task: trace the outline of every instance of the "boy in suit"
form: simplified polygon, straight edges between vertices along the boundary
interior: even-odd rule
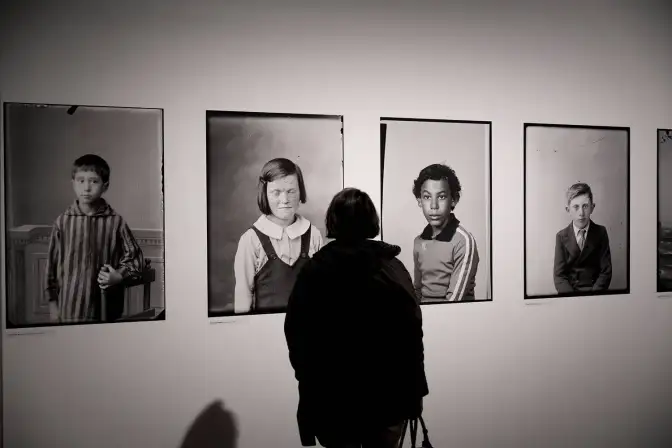
[[[556,236],[554,267],[554,282],[557,293],[562,294],[607,290],[610,284],[612,276],[612,267],[609,240],[606,228],[593,222],[590,217],[595,208],[592,192],[590,186],[584,183],[576,183],[569,188],[566,194],[567,200],[566,209],[572,221],[567,227],[559,231]]]

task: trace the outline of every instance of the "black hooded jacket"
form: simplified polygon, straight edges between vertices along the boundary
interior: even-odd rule
[[[319,250],[300,272],[289,300],[285,323],[285,334],[289,351],[289,357],[299,384],[298,426],[303,446],[315,446],[315,439],[334,441],[351,440],[368,429],[387,426],[420,415],[423,397],[428,394],[424,365],[422,318],[410,275],[397,256],[401,252],[399,247],[376,241],[343,242],[336,239]]]

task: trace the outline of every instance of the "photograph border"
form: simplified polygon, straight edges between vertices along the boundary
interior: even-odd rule
[[[616,295],[629,295],[631,288],[631,263],[630,259],[631,235],[631,126],[615,126],[585,125],[550,123],[523,122],[523,129],[523,290],[524,300],[538,300],[558,298],[585,297]],[[627,152],[626,169],[627,173],[626,184],[627,219],[626,232],[627,237],[626,252],[626,288],[617,290],[610,290],[593,292],[589,291],[585,292],[562,293],[529,295],[527,291],[527,209],[526,201],[527,197],[527,131],[528,127],[607,130],[626,132],[627,146]]]
[[[221,117],[279,118],[316,119],[336,119],[340,120],[341,126],[341,149],[340,153],[341,159],[340,165],[341,175],[341,184],[340,189],[343,189],[345,184],[345,131],[344,133],[345,124],[344,115],[334,114],[316,114],[281,112],[266,112],[246,111],[238,110],[232,111],[212,109],[205,109],[205,132],[206,142],[205,161],[206,197],[206,227],[207,299],[207,315],[208,319],[224,317],[236,317],[281,314],[285,314],[286,311],[270,310],[256,311],[252,311],[241,313],[237,313],[233,310],[228,312],[218,311],[213,312],[211,309],[212,297],[212,291],[210,277],[213,273],[213,267],[210,262],[209,246],[210,242],[211,227],[209,218],[209,214],[212,198],[209,191],[209,186],[210,174],[208,166],[208,158],[211,150],[210,133],[210,118]]]
[[[492,160],[493,156],[492,131],[492,121],[486,120],[435,119],[431,118],[395,117],[384,116],[379,118],[380,128],[380,209],[380,240],[384,241],[383,233],[384,223],[383,215],[384,199],[384,172],[386,137],[387,132],[383,121],[412,122],[444,123],[459,124],[476,124],[487,125],[488,131],[488,152],[487,156],[488,164],[488,205],[487,205],[489,217],[486,223],[489,236],[487,243],[489,246],[489,286],[487,289],[490,298],[465,302],[466,301],[454,301],[421,303],[421,306],[428,306],[452,304],[479,303],[488,303],[494,301],[494,255],[493,232],[493,201],[492,197],[493,189],[493,173]]]
[[[79,326],[88,326],[118,324],[134,324],[156,322],[164,322],[167,318],[167,311],[166,268],[167,262],[166,257],[165,168],[165,109],[161,107],[131,106],[111,106],[92,104],[77,104],[25,101],[9,101],[1,100],[0,105],[2,117],[0,140],[3,179],[2,186],[2,208],[3,212],[0,218],[2,226],[2,253],[0,257],[2,261],[2,272],[4,283],[2,288],[2,307],[4,330],[15,330],[35,328],[53,328]],[[154,319],[142,319],[113,322],[77,322],[55,323],[50,322],[18,325],[11,322],[8,314],[9,292],[9,266],[7,262],[8,243],[7,218],[7,184],[9,180],[7,162],[7,108],[13,105],[23,105],[35,107],[68,107],[67,113],[71,115],[80,107],[86,108],[137,110],[146,110],[160,112],[160,149],[161,213],[162,255],[164,267],[162,278],[156,278],[163,284],[164,310]]]
[[[669,133],[672,141],[672,128],[657,128],[656,133],[656,198],[657,198],[656,205],[656,293],[667,293],[672,292],[672,287],[668,288],[662,288],[661,285],[660,273],[661,267],[659,251],[660,237],[660,230],[658,227],[658,223],[660,223],[660,209],[661,205],[660,190],[660,168],[661,146],[662,142],[660,137],[660,133]]]

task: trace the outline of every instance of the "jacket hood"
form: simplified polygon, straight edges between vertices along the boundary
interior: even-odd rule
[[[72,216],[112,216],[116,214],[114,210],[111,207],[105,200],[101,198],[101,203],[97,210],[93,213],[89,215],[83,212],[79,206],[78,199],[68,207],[65,212],[65,215]]]
[[[369,272],[379,269],[382,263],[388,260],[394,259],[401,251],[401,247],[376,240],[366,240],[355,242],[346,242],[335,240],[330,242],[314,255],[313,259],[315,263],[326,270],[343,271],[348,271],[360,273]]]

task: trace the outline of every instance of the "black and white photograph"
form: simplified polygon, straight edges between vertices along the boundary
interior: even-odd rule
[[[399,257],[412,276],[416,295],[421,304],[433,304],[492,301],[491,172],[491,122],[382,117],[381,122],[381,240],[402,248]]]
[[[672,292],[672,129],[658,129],[658,228],[657,267],[658,273],[657,280],[657,292],[661,293],[666,292]]]
[[[163,177],[163,109],[21,103],[3,103],[5,216],[6,316],[7,328],[165,320]]]
[[[229,111],[206,111],[207,161],[208,317],[281,313],[285,311],[296,277],[309,258],[328,242],[325,224],[325,214],[332,197],[343,188],[343,120],[341,115],[316,115]]]
[[[629,289],[630,149],[630,130],[626,127],[606,127],[571,125],[525,123],[524,128],[524,183],[525,299],[616,294],[628,294]]]

